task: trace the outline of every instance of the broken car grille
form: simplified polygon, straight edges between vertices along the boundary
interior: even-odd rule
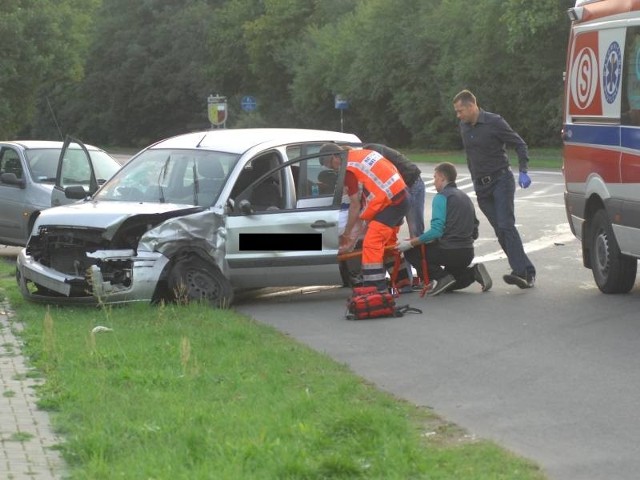
[[[87,257],[86,253],[106,248],[109,242],[102,237],[103,229],[75,229],[43,226],[38,230],[38,235],[31,238],[27,247],[27,253],[40,263],[62,273],[71,275],[84,276],[88,268],[96,263],[95,259]]]

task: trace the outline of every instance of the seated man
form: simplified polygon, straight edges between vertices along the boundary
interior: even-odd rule
[[[237,200],[240,195],[250,201],[254,211],[261,211],[284,208],[283,199],[281,194],[280,187],[276,179],[272,176],[266,177],[256,184],[247,189],[251,185],[259,178],[270,170],[273,166],[272,161],[277,161],[274,156],[268,155],[254,159],[243,171],[237,180],[232,190],[231,197]]]
[[[268,176],[255,185],[251,194],[251,202],[255,210],[259,211],[275,209],[279,209],[283,207],[280,189],[276,181],[272,176]],[[254,179],[258,178],[270,170],[272,166],[266,159],[261,158],[259,162],[254,162],[253,171],[254,169]]]
[[[319,194],[330,194],[335,192],[335,190],[337,179],[337,173],[333,170],[323,170],[318,173]]]

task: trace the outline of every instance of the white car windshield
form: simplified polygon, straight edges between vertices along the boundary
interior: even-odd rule
[[[127,164],[96,193],[95,200],[119,201],[134,201],[154,203],[170,203],[209,206],[214,203],[223,187],[229,173],[237,162],[239,155],[223,152],[195,150],[180,150],[158,149],[145,151]]]

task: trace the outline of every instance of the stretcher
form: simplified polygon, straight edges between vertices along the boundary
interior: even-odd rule
[[[395,280],[397,277],[401,262],[401,255],[394,245],[389,245],[384,248],[385,257],[392,253],[394,257],[394,267],[391,276],[391,285],[392,291],[396,290],[395,285]],[[423,287],[420,292],[420,296],[423,297],[429,289],[429,276],[427,268],[426,251],[426,245],[421,243],[422,275]],[[341,262],[360,257],[362,254],[362,249],[350,251],[338,255],[338,261]]]

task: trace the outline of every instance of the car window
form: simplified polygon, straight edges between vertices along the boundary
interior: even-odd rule
[[[89,150],[91,157],[91,159],[98,184],[102,184],[111,177],[119,170],[120,166],[116,161],[105,152],[100,150]]]
[[[292,169],[296,185],[297,208],[319,207],[332,205],[337,197],[337,192],[342,190],[342,180],[339,184],[339,173],[333,170],[323,166],[320,162],[320,158],[312,155],[319,152],[322,144],[308,144],[301,146],[293,146],[287,149],[287,156],[291,159],[299,157],[307,157],[297,163],[298,167],[292,165]]]
[[[34,181],[40,183],[50,183],[55,182],[56,173],[58,160],[60,155],[61,148],[48,148],[46,149],[30,149],[25,152],[26,154],[28,164]]]
[[[265,161],[265,156],[257,157],[247,164],[241,173],[232,191],[231,197],[234,201],[233,214],[239,215],[259,213],[263,212],[270,213],[287,210],[339,208],[342,196],[342,188],[338,173],[323,167],[320,163],[319,158],[312,153],[307,153],[311,150],[297,146],[287,149],[287,155],[298,158],[287,162],[282,166],[267,172],[263,170],[269,165],[274,165],[274,162]],[[249,200],[250,209],[242,203]],[[315,149],[315,154],[319,150],[320,144]],[[266,174],[265,178],[258,180],[258,178]]]
[[[627,31],[625,54],[625,59],[623,64],[622,89],[623,93],[622,100],[622,108],[621,121],[623,125],[627,125],[640,126],[640,64],[639,60],[640,56],[640,27],[629,27]]]
[[[74,149],[68,148],[65,152],[64,162],[62,164],[60,182],[60,186],[65,187],[75,185],[82,185],[88,188],[90,183],[91,175],[91,169],[88,159],[82,149]]]
[[[298,200],[322,196],[326,196],[333,197],[336,187],[338,174],[333,170],[327,168],[321,165],[318,157],[313,157],[291,166],[293,174],[296,188],[296,196]]]
[[[280,210],[286,207],[287,203],[285,170],[277,168],[283,163],[280,155],[276,152],[270,152],[256,157],[246,164],[237,179],[231,194],[231,198],[235,198],[239,201],[245,199],[250,201],[254,211],[271,211]]]
[[[0,173],[13,173],[20,180],[23,176],[23,170],[18,152],[13,149],[9,148],[4,148],[1,153],[0,162]]]
[[[228,175],[238,159],[238,155],[229,153],[197,150],[175,150],[159,149],[146,151],[134,158],[112,177],[96,195],[96,200],[123,201],[141,201],[155,203],[173,203],[206,206],[213,205],[226,181]]]

